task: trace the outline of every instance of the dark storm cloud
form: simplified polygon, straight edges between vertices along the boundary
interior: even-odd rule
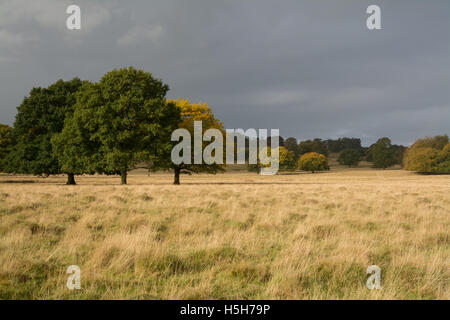
[[[228,128],[279,128],[283,137],[294,136],[301,139],[318,137],[333,138],[344,136],[361,137],[366,145],[383,136],[390,136],[395,143],[409,144],[418,137],[450,132],[450,35],[450,1],[313,1],[266,1],[256,0],[234,1],[104,1],[0,0],[0,122],[12,124],[17,106],[33,86],[45,86],[60,78],[67,79],[77,76],[83,79],[97,80],[110,69],[131,65],[150,71],[171,86],[170,97],[184,97],[196,101],[205,99]],[[73,3],[80,5],[82,12],[82,31],[65,30],[66,7]],[[370,3],[380,5],[382,12],[382,30],[370,31],[366,28],[366,9]]]

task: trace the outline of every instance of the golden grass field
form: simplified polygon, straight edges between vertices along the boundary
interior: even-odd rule
[[[65,177],[0,176],[0,299],[446,299],[450,298],[450,176],[424,176],[400,170],[342,169],[318,174],[283,174],[275,176],[260,176],[254,173],[181,176],[181,186],[172,185],[172,174],[129,174],[129,185],[121,187],[119,177],[86,176],[77,178],[77,186],[64,186]],[[366,268],[374,263],[382,269],[382,290],[369,290],[366,286]],[[81,289],[70,291],[66,286],[68,265],[78,265],[81,269]]]

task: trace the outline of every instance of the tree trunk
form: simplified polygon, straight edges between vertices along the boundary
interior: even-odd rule
[[[122,185],[127,184],[127,171],[125,168],[121,173],[121,183]]]
[[[68,176],[67,183],[65,184],[70,185],[76,185],[75,178],[74,174],[73,173],[69,173],[67,174]]]
[[[179,185],[180,183],[180,175],[181,169],[179,168],[174,168],[174,183],[175,185]]]

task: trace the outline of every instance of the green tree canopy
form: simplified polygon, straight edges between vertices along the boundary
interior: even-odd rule
[[[283,171],[292,171],[296,169],[296,157],[294,151],[289,151],[286,147],[280,146],[279,149],[279,159],[280,157],[279,164],[279,169]]]
[[[9,126],[4,124],[0,124],[0,171],[3,171],[4,163],[5,159],[9,153],[11,151],[14,144],[13,130],[14,129]]]
[[[328,156],[328,149],[327,145],[323,140],[316,138],[317,139],[303,141],[298,144],[298,154],[301,155],[312,152],[314,152]]]
[[[172,103],[166,103],[165,95],[169,89],[162,81],[154,78],[150,73],[130,67],[112,71],[104,75],[99,83],[87,84],[81,88],[73,116],[66,122],[63,133],[53,141],[59,158],[65,168],[74,170],[78,173],[89,173],[96,172],[110,174],[120,174],[122,184],[127,184],[127,172],[138,164],[146,161],[154,165],[161,163],[160,156],[168,154],[164,151],[170,148],[170,134],[176,127],[180,118],[179,110]]]
[[[82,84],[81,79],[75,78],[72,81],[66,81],[60,80],[46,88],[33,88],[28,97],[25,97],[22,103],[18,108],[18,111],[14,125],[14,137],[16,141],[15,147],[9,154],[6,160],[5,169],[10,172],[47,176],[51,174],[70,173],[62,171],[60,165],[52,151],[51,138],[56,134],[61,132],[63,127],[65,118],[73,113],[73,110],[76,99],[76,94]]]
[[[344,165],[353,166],[357,166],[359,162],[361,159],[361,151],[357,149],[344,149],[340,154],[337,160],[339,164]]]
[[[394,165],[399,162],[398,157],[397,151],[398,153],[399,151],[397,147],[392,145],[390,139],[386,137],[379,139],[375,144],[371,145],[367,151],[366,160],[372,162],[375,168],[382,168],[384,169]]]
[[[297,164],[297,168],[304,171],[310,171],[313,173],[317,171],[320,171],[329,170],[328,161],[327,157],[325,155],[314,152],[310,152],[303,155],[299,159]]]
[[[99,150],[101,149],[101,143],[99,139],[95,139],[94,136],[98,129],[98,124],[91,119],[92,113],[90,110],[101,107],[103,101],[99,86],[86,81],[77,93],[77,101],[73,115],[66,117],[62,132],[53,136],[51,140],[54,154],[57,158],[61,166],[61,170],[78,175],[85,174],[94,174],[95,172],[108,173],[104,171],[103,157]],[[68,184],[75,184],[75,180],[69,181]]]
[[[294,152],[295,158],[298,158],[299,154],[297,139],[293,137],[288,137],[284,142],[284,147],[288,150]]]
[[[405,152],[407,148],[401,145],[392,145],[391,148],[392,154],[393,152],[393,161],[394,165],[403,165],[403,160]]]
[[[346,149],[355,149],[359,150],[363,149],[361,145],[361,140],[358,138],[352,138],[344,137],[336,140],[329,139],[325,141],[328,147],[329,151],[334,152],[340,152]]]

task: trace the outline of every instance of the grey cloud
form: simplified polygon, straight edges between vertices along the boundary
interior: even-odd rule
[[[395,143],[407,144],[422,136],[449,132],[450,106],[450,60],[449,21],[450,4],[447,0],[428,2],[416,0],[381,1],[289,0],[275,1],[255,0],[237,1],[179,0],[143,1],[72,1],[82,8],[83,23],[81,32],[65,30],[65,6],[70,2],[46,0],[24,1],[0,1],[0,41],[0,68],[0,123],[13,123],[17,106],[33,86],[47,85],[60,78],[69,79],[75,76],[95,81],[111,69],[131,65],[150,71],[171,86],[170,97],[207,101],[227,128],[280,128],[281,136],[301,138],[352,136],[361,137],[366,145],[380,137],[389,135]],[[366,9],[369,4],[379,4],[382,11],[382,31],[370,31],[365,28]]]

